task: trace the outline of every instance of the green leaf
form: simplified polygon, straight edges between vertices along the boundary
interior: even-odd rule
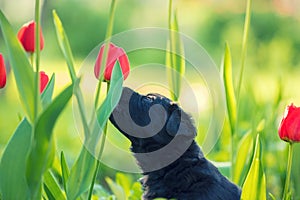
[[[61,153],[61,164],[62,178],[63,184],[65,191],[67,191],[67,187],[66,186],[69,176],[70,173],[69,170],[65,157],[63,151]]]
[[[55,10],[53,10],[53,16],[56,33],[59,45],[62,52],[66,60],[71,78],[73,83],[77,80],[76,75],[74,67],[74,61],[73,56],[69,42],[68,38],[64,30],[62,23]]]
[[[270,199],[275,200],[276,200],[275,196],[273,194],[269,193],[269,195]]]
[[[238,148],[235,164],[233,178],[233,182],[234,182],[239,185],[241,185],[245,178],[246,174],[248,171],[250,166],[250,162],[253,146],[253,135],[251,130],[245,134],[239,143]]]
[[[143,193],[142,188],[142,187],[141,183],[137,182],[134,182],[131,189],[131,194],[128,199],[131,200],[140,200]]]
[[[98,126],[100,126],[100,133],[103,131],[106,124],[114,108],[115,108],[119,101],[121,97],[123,87],[123,77],[121,69],[121,68],[118,61],[113,69],[112,76],[110,82],[110,88],[108,92],[106,97],[103,102],[100,106],[96,113],[97,113],[97,116]],[[90,149],[94,150],[95,147],[98,141],[97,139],[99,135],[99,128],[93,132],[92,137],[88,138],[88,144]]]
[[[44,175],[44,183],[53,197],[57,200],[65,200],[66,198],[64,194],[52,173],[51,173],[49,169]]]
[[[261,145],[260,141],[258,133],[256,140],[253,159],[248,173],[245,181],[243,185],[241,197],[242,200],[266,200],[266,183],[265,176],[262,165],[261,160]]]
[[[110,82],[110,88],[105,99],[97,111],[97,118],[101,128],[103,128],[112,112],[120,100],[123,88],[123,77],[121,68],[118,61],[116,64],[114,68],[113,69],[112,76]]]
[[[49,166],[53,159],[53,142],[52,135],[54,126],[60,114],[63,110],[67,104],[72,95],[73,89],[73,85],[70,85],[57,96],[53,101],[41,115],[38,120],[36,125],[34,137],[34,142],[32,146],[32,150],[29,159],[27,170],[27,178],[32,194],[35,195],[37,191],[41,184],[42,176]]]
[[[108,177],[105,178],[105,179],[109,187],[113,193],[116,197],[116,199],[121,200],[126,200],[126,196],[125,192],[121,186],[116,183],[111,179]]]
[[[227,42],[225,45],[225,51],[223,61],[223,66],[222,64],[223,70],[223,78],[225,89],[226,99],[228,115],[230,123],[231,131],[232,134],[234,134],[237,117],[237,107],[235,95],[234,90],[232,74],[232,62],[230,48]]]
[[[93,172],[95,171],[96,167],[96,160],[87,149],[83,146],[79,156],[76,162],[72,168],[68,179],[67,182],[67,195],[68,199],[75,199],[79,197],[80,195],[88,190],[91,183],[93,179]]]
[[[26,179],[26,171],[27,161],[31,145],[32,135],[32,127],[25,117],[21,122],[10,140],[7,145],[4,151],[0,164],[0,191],[2,199],[29,199],[30,193]]]
[[[41,100],[43,108],[45,108],[51,103],[52,99],[53,92],[54,90],[55,79],[55,75],[54,73],[51,77],[50,81],[49,82],[41,95]]]
[[[110,196],[110,194],[102,185],[96,184],[95,183],[94,190],[94,194],[95,196],[103,198],[104,197],[106,198]]]
[[[71,79],[74,84],[78,84],[79,82],[76,76],[76,73],[74,67],[73,55],[71,49],[67,35],[64,30],[62,23],[55,10],[53,10],[53,16],[56,32],[58,42],[61,50],[67,63],[69,72]],[[86,137],[90,135],[89,133],[90,133],[87,120],[84,106],[83,97],[82,93],[79,87],[75,86],[74,93],[77,99],[79,107],[80,115],[82,120],[84,131]]]
[[[237,86],[237,98],[239,102],[241,88],[243,77],[244,70],[245,66],[246,55],[247,51],[247,45],[250,26],[251,12],[252,0],[247,0],[246,14],[245,18],[244,27],[243,39],[242,43],[241,60],[241,67],[238,81]]]
[[[119,172],[119,173],[116,174],[116,183],[122,187],[125,193],[126,197],[127,198],[128,198],[131,192],[131,184],[132,182],[130,178],[124,174]]]
[[[10,62],[15,78],[20,98],[30,122],[33,121],[34,111],[34,97],[36,96],[34,90],[34,73],[32,68],[28,60],[26,53],[20,43],[16,37],[14,32],[11,26],[0,9],[0,23],[2,32],[6,45],[8,52]]]
[[[169,37],[170,37],[167,45],[166,60],[166,65],[168,68],[168,76],[169,84],[171,91],[171,99],[177,102],[180,96],[182,77],[184,75],[185,71],[185,64],[184,51],[183,44],[180,37],[178,22],[177,18],[177,14],[175,11],[173,15],[171,2],[170,4],[169,13]]]

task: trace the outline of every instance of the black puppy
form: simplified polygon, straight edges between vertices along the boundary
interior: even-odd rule
[[[160,197],[169,199],[188,200],[239,200],[241,193],[240,189],[221,174],[215,166],[205,159],[201,150],[194,140],[196,134],[196,130],[191,119],[186,113],[181,110],[179,106],[171,101],[167,98],[156,94],[141,95],[128,88],[124,88],[122,94],[120,101],[110,117],[110,120],[113,124],[120,131],[131,141],[132,145],[131,149],[137,161],[143,172],[144,176],[141,181],[144,189],[143,199],[148,200]]]

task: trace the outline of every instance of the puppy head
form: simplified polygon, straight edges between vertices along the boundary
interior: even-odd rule
[[[186,113],[182,111],[180,107],[169,99],[161,95],[155,94],[141,95],[128,88],[125,87],[122,92],[121,99],[111,115],[110,120],[114,126],[130,140],[132,144],[132,151],[136,153],[142,153],[151,152],[159,149],[170,143],[175,137],[180,137],[182,142],[191,142],[196,134],[196,130],[190,118]]]

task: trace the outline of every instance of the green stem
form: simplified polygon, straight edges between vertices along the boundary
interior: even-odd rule
[[[34,109],[32,123],[33,123],[32,130],[32,135],[34,139],[36,132],[36,125],[38,114],[38,107],[40,98],[39,89],[39,71],[40,51],[39,47],[40,45],[39,29],[40,19],[40,0],[36,0],[35,3],[35,39],[34,37],[35,43],[35,54],[36,58],[35,67],[34,91]],[[41,183],[38,183],[38,184],[34,181],[28,181],[31,194],[31,199],[41,199],[42,187]],[[33,52],[31,56],[31,62],[33,66]],[[41,163],[36,163],[39,164],[43,164]]]
[[[96,166],[96,167],[93,177],[92,183],[90,187],[89,193],[88,200],[91,200],[94,186],[99,169],[100,165],[100,161],[103,153],[106,139],[107,133],[108,122],[107,121],[104,127],[102,139],[99,152],[97,161]],[[110,87],[110,83],[108,82],[107,82],[107,91],[106,93],[107,95]],[[100,86],[101,88],[101,83]]]
[[[112,0],[110,10],[109,19],[106,33],[105,40],[106,42],[104,47],[103,58],[101,62],[99,76],[99,80],[96,93],[94,104],[96,110],[97,108],[100,95],[101,88],[101,84],[104,78],[102,75],[105,68],[106,68],[105,64],[106,65],[108,54],[108,50],[113,30],[113,25],[116,7],[116,0]],[[90,121],[90,125],[93,127],[95,121],[96,121],[95,117],[96,118],[95,114],[93,111],[92,116]]]
[[[289,189],[290,182],[291,170],[292,166],[293,152],[293,143],[289,143],[289,150],[288,157],[287,170],[285,184],[283,195],[283,200],[287,200],[289,195],[290,187]]]
[[[84,104],[84,102],[82,94],[80,89],[78,89],[75,91],[75,95],[78,103],[79,110],[82,120],[83,126],[85,137],[86,139],[89,135],[90,137],[90,131],[87,120],[86,115]],[[78,87],[80,86],[76,87],[76,88],[80,88]]]
[[[95,110],[96,111],[92,112],[91,120],[89,126],[90,127],[94,127],[95,124],[94,124],[96,120],[96,113],[98,106],[100,96],[101,90],[102,81],[101,83],[99,80],[97,87],[96,95],[95,97],[94,106]]]
[[[103,58],[101,62],[100,68],[100,72],[99,83],[97,87],[97,91],[94,104],[95,105],[95,109],[97,109],[97,107],[99,99],[101,87],[101,82],[102,82],[104,78],[102,75],[106,65],[108,55],[108,51],[112,33],[113,31],[113,25],[116,7],[116,0],[112,0],[111,3],[109,19],[108,25],[105,38],[106,43],[104,47]],[[100,160],[103,152],[106,138],[107,126],[107,121],[106,123],[103,132],[103,137],[100,148],[99,152],[95,171],[93,176],[93,180],[90,187],[88,198],[88,200],[91,200],[94,186],[99,169],[100,164]],[[107,84],[107,94],[109,90],[109,81]],[[93,122],[95,117],[95,115],[94,114],[90,122]]]
[[[234,165],[235,156],[234,152],[235,152],[234,135],[233,131],[232,133],[231,131],[231,175],[230,173],[231,177],[231,180],[233,180],[234,176],[234,169],[235,163]]]
[[[35,72],[35,95],[34,108],[34,112],[33,119],[34,123],[36,122],[38,113],[38,104],[40,95],[39,92],[39,74],[40,56],[40,28],[39,30],[40,24],[40,0],[36,0],[35,3],[35,24],[36,22],[35,29],[35,51],[36,55]]]
[[[108,123],[107,121],[104,127],[103,134],[103,139],[102,139],[100,148],[98,156],[98,163],[101,158],[104,148],[106,137],[107,133],[107,129]],[[110,86],[110,84],[111,83],[107,82],[107,90],[106,94],[108,94]]]
[[[102,75],[105,69],[108,55],[109,46],[111,38],[111,37],[113,30],[113,25],[115,13],[116,7],[116,0],[112,0],[110,10],[109,20],[106,33],[105,40],[106,42],[104,47],[103,58],[101,62],[99,76],[100,74],[99,81],[102,82],[104,77]]]
[[[98,106],[98,105],[100,94],[102,82],[99,81],[97,86],[97,90],[94,104],[95,110]]]

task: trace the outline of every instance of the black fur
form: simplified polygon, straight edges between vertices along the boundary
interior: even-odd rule
[[[241,193],[240,189],[221,174],[215,166],[204,157],[200,148],[193,139],[196,135],[196,130],[191,119],[186,113],[181,110],[179,106],[171,101],[167,98],[157,94],[141,95],[128,88],[124,88],[120,101],[110,117],[110,121],[131,141],[132,145],[131,149],[135,156],[139,165],[143,171],[144,176],[141,180],[144,190],[143,199],[148,200],[160,197],[169,199],[188,200],[239,200]],[[162,106],[151,111],[149,110],[155,105]],[[154,156],[150,153],[159,152]],[[149,126],[144,129],[138,127],[144,127]],[[153,132],[151,130],[159,130]]]

